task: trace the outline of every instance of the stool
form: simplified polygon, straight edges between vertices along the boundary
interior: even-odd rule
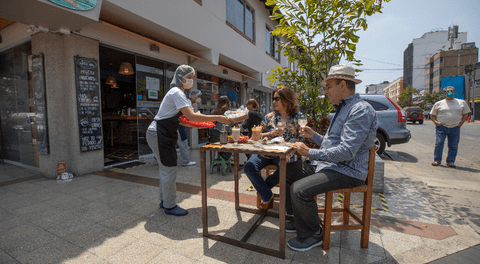
[[[222,175],[225,176],[225,174],[227,166],[228,166],[229,170],[229,172],[232,172],[232,170],[230,162],[225,160],[215,151],[211,151],[211,152],[210,173],[213,174],[213,169],[215,165],[221,165],[222,167]],[[217,167],[217,171],[220,170],[220,167]]]
[[[116,138],[118,137],[114,136],[115,134],[114,130],[118,124],[118,123],[114,121],[110,121],[109,123],[110,131],[111,132],[107,133],[107,142],[110,138],[111,147],[113,147],[114,139],[118,139]]]
[[[361,229],[361,248],[368,248],[370,223],[371,213],[372,195],[374,171],[375,159],[375,146],[370,149],[369,158],[368,172],[365,184],[357,187],[330,191],[325,194],[325,208],[319,208],[318,212],[324,214],[324,220],[322,224],[323,228],[323,249],[325,250],[329,249],[330,239],[330,234],[331,230],[344,230]],[[364,192],[362,220],[350,211],[350,194],[353,192]],[[343,208],[332,208],[333,197],[333,193],[344,193]],[[332,213],[336,213],[339,212],[343,214],[343,221],[342,225],[331,225]],[[349,224],[349,219],[350,215],[359,224]]]

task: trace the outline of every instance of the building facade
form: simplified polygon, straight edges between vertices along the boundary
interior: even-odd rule
[[[432,57],[432,55],[437,53],[439,49],[447,49],[450,47],[451,43],[448,37],[448,31],[438,31],[434,32],[429,32],[424,34],[421,38],[413,39],[412,43],[410,43],[404,52],[403,78],[405,87],[411,85],[412,87],[421,91],[427,89],[424,85],[424,74],[425,70],[424,65],[426,59]],[[454,48],[460,48],[460,45],[467,42],[467,32],[459,32],[458,37],[454,42]]]
[[[388,80],[378,84],[371,84],[367,86],[366,85],[365,93],[368,94],[383,94],[383,92],[384,88],[388,86],[389,84]]]
[[[424,62],[425,71],[424,72],[424,87],[426,87],[430,93],[440,94],[444,85],[442,85],[442,78],[449,77],[461,76],[465,74],[465,65],[475,64],[478,60],[478,49],[475,45],[475,43],[465,43],[461,45],[460,49],[448,50],[442,50],[438,52]]]
[[[1,159],[13,164],[39,170],[44,176],[55,177],[59,162],[65,162],[67,171],[79,175],[102,170],[114,162],[150,159],[152,154],[145,140],[146,128],[153,118],[171,81],[176,68],[183,63],[195,68],[197,72],[193,89],[202,90],[201,102],[194,105],[195,110],[208,114],[212,112],[219,97],[228,96],[233,109],[245,104],[247,99],[255,98],[265,113],[271,111],[271,95],[274,87],[269,84],[267,71],[286,64],[286,58],[275,49],[280,40],[270,34],[277,22],[270,20],[271,9],[262,0],[232,0],[204,1],[200,0],[168,1],[143,0],[139,3],[123,0],[69,0],[39,0],[27,5],[22,1],[0,0],[0,77]],[[206,140],[208,133],[203,130],[191,129],[189,133],[190,144],[193,149]]]
[[[396,102],[397,102],[400,94],[403,90],[403,83],[404,85],[403,77],[399,77],[392,82],[386,87],[383,90],[383,94],[387,97],[391,99]]]

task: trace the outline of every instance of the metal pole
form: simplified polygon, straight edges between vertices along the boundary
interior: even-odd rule
[[[472,83],[473,89],[472,95],[473,101],[472,108],[473,108],[472,112],[472,116],[471,121],[475,121],[475,94],[476,84],[475,80],[476,70],[479,65],[480,64],[476,63],[473,68],[473,85]]]

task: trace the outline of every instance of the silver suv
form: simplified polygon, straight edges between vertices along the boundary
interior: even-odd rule
[[[379,156],[384,152],[386,145],[390,146],[396,144],[400,144],[409,142],[411,135],[410,131],[406,128],[406,112],[392,100],[383,95],[363,94],[359,94],[361,98],[372,105],[376,112],[377,117],[378,127],[375,142],[376,150]],[[328,115],[331,120],[335,113]]]

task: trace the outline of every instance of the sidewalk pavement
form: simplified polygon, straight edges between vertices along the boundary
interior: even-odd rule
[[[190,211],[188,215],[181,217],[167,215],[159,208],[158,193],[158,165],[153,161],[128,169],[110,169],[103,172],[75,177],[70,181],[64,182],[43,178],[38,173],[0,162],[0,263],[254,263],[428,263],[480,263],[480,236],[455,213],[440,215],[436,210],[408,179],[388,167],[390,162],[385,164],[385,201],[389,208],[373,209],[369,245],[367,249],[360,248],[360,231],[337,231],[332,233],[330,249],[325,251],[320,246],[305,252],[294,252],[287,247],[285,260],[251,251],[202,237],[202,216],[200,181],[200,154],[198,149],[190,151],[190,157],[197,162],[197,166],[177,167],[177,203]],[[212,174],[208,174],[208,188],[209,232],[236,238],[242,237],[258,216],[247,213],[234,211],[233,172],[224,176],[215,170]],[[248,242],[278,250],[278,219],[267,217]],[[254,207],[256,200],[255,193],[247,190],[251,185],[246,176],[242,175],[240,181],[240,203]],[[296,234],[286,233],[286,240],[292,238]],[[318,203],[323,203],[323,197],[319,196]],[[246,158],[241,154],[241,164]]]

